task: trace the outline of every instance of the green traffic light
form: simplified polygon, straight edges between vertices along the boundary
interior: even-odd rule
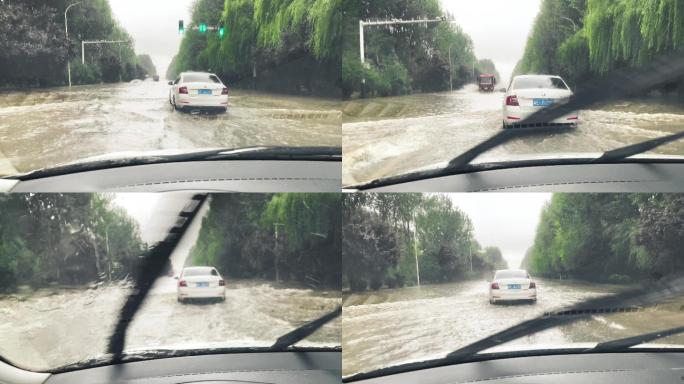
[[[224,27],[220,27],[219,30],[219,37],[223,38],[225,35],[225,29]]]
[[[199,32],[202,33],[206,33],[207,31],[207,25],[205,23],[201,23],[199,26]]]

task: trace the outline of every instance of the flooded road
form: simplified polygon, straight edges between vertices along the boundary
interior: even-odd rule
[[[234,148],[261,145],[304,146],[341,146],[341,117],[339,101],[231,90],[227,114],[195,114],[173,111],[168,101],[169,86],[164,82],[145,81],[136,83],[94,85],[73,87],[71,91],[67,88],[0,93],[0,174],[6,175],[116,152],[208,148]]]
[[[342,322],[343,376],[408,362],[443,357],[448,353],[520,322],[586,299],[617,292],[621,287],[613,285],[604,285],[566,281],[553,281],[537,279],[538,299],[537,304],[502,304],[492,305],[488,303],[488,286],[486,281],[473,281],[417,287],[410,287],[352,294],[345,296]],[[512,341],[508,345],[556,344],[604,341],[684,325],[684,299],[670,303],[665,303],[641,312],[591,316],[570,324]],[[684,344],[684,337],[680,335],[667,338],[655,342]]]
[[[460,91],[350,101],[343,104],[343,184],[348,185],[369,181],[376,178],[404,173],[420,168],[443,164],[502,130],[502,93],[479,93],[471,84]],[[580,112],[580,124],[577,129],[544,136],[514,140],[483,155],[474,161],[506,160],[512,156],[549,153],[602,152],[684,130],[684,105],[680,102],[656,100],[629,100],[600,106]],[[657,153],[684,155],[684,140],[657,149]]]
[[[225,302],[197,302],[181,304],[176,301],[175,279],[162,276],[129,328],[125,347],[127,351],[160,348],[185,348],[269,346],[280,336],[307,322],[319,317],[340,305],[340,291],[317,291],[276,286],[265,281],[227,281]],[[95,289],[41,290],[28,294],[0,296],[0,356],[27,368],[42,370],[61,366],[103,354],[128,289],[125,285],[110,285]],[[309,346],[340,346],[341,322],[339,318],[322,328],[298,345]]]

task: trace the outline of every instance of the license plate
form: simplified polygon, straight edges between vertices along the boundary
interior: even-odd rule
[[[201,95],[210,95],[212,94],[212,90],[202,89],[200,90],[198,90],[198,94]]]
[[[196,282],[196,287],[200,288],[201,287],[209,287],[209,283],[207,282],[198,282],[197,284]]]
[[[521,284],[509,284],[508,287],[510,289],[521,289]]]
[[[543,107],[550,106],[554,104],[554,100],[552,99],[533,99],[533,106],[539,106]]]

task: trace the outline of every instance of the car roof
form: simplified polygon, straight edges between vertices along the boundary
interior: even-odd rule
[[[524,269],[502,269],[500,270],[496,270],[496,273],[501,272],[507,271],[518,272],[522,272],[526,273],[528,272]]]
[[[215,75],[214,73],[206,72],[202,72],[190,71],[188,72],[181,72],[180,74],[181,76],[186,75],[198,74],[199,75]]]
[[[514,76],[514,79],[519,78],[537,78],[542,77],[557,78],[561,78],[560,76],[556,75],[536,74],[529,74],[525,75],[520,75]]]
[[[215,267],[209,266],[194,266],[192,267],[185,267],[184,266],[183,271],[187,270],[202,269],[215,269]]]

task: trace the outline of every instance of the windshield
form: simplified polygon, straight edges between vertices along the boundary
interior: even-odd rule
[[[535,111],[566,103],[572,92],[588,104],[567,115],[539,122],[559,129],[513,140],[475,158],[471,164],[499,163],[510,166],[514,161],[547,159],[562,162],[570,158],[595,158],[608,151],[684,131],[684,82],[681,71],[674,71],[673,58],[658,66],[651,65],[661,56],[674,55],[681,61],[684,42],[675,26],[684,25],[684,13],[678,11],[679,2],[655,0],[651,6],[635,6],[631,0],[609,2],[564,0],[532,0],[522,3],[494,0],[432,0],[416,2],[407,8],[404,3],[361,0],[345,19],[342,76],[343,89],[344,185],[351,186],[418,171],[442,169],[451,160],[509,128],[513,130]],[[684,141],[680,140],[648,150],[645,155],[657,157],[684,156]],[[593,98],[597,92],[623,90],[633,84],[644,85],[633,92],[622,92],[606,100]],[[624,79],[610,80],[619,71],[629,69],[639,73]],[[495,75],[494,87],[480,75]],[[642,76],[659,75],[647,83],[640,83]],[[484,16],[484,9],[497,9]],[[589,92],[598,83],[602,88]]]
[[[154,284],[128,327],[123,352],[130,354],[161,349],[175,351],[241,347],[270,347],[283,335],[340,307],[339,194],[227,194],[210,196],[173,250],[160,276],[142,276]],[[0,358],[20,367],[35,371],[45,371],[85,361],[79,368],[88,367],[90,359],[105,357],[109,341],[128,295],[133,293],[134,282],[150,255],[177,222],[191,195],[175,194],[68,194],[0,195]],[[334,348],[340,345],[341,320],[337,317],[294,346],[305,348]]]
[[[531,89],[539,88],[550,89],[559,89],[566,90],[568,89],[564,82],[560,78],[554,77],[536,77],[538,76],[530,77],[516,77],[513,81],[511,88],[512,90]]]
[[[341,147],[340,78],[341,34],[337,1],[314,0],[307,3],[312,12],[292,12],[290,0],[257,13],[259,2],[200,0],[87,0],[13,1],[0,1],[0,162],[0,178],[70,163],[80,163],[103,158],[121,158],[224,148],[235,149],[258,146],[297,147]],[[193,88],[192,82],[224,84],[227,89],[210,92]],[[186,91],[177,82],[184,72],[183,81],[191,83]]]
[[[342,347],[344,376],[420,361],[443,358],[452,352],[535,318],[549,320],[566,319],[565,323],[503,343],[493,340],[494,347],[483,352],[578,348],[589,348],[597,343],[678,327],[684,323],[684,287],[680,287],[667,297],[655,299],[663,295],[661,282],[684,274],[684,260],[681,255],[684,197],[680,195],[656,194],[556,194],[531,193],[455,194],[383,194],[344,195],[343,232],[343,294],[344,320]],[[610,303],[569,313],[561,311],[586,301],[612,297],[633,289],[641,290],[644,299]],[[655,346],[684,346],[684,335],[680,334],[649,341]]]

